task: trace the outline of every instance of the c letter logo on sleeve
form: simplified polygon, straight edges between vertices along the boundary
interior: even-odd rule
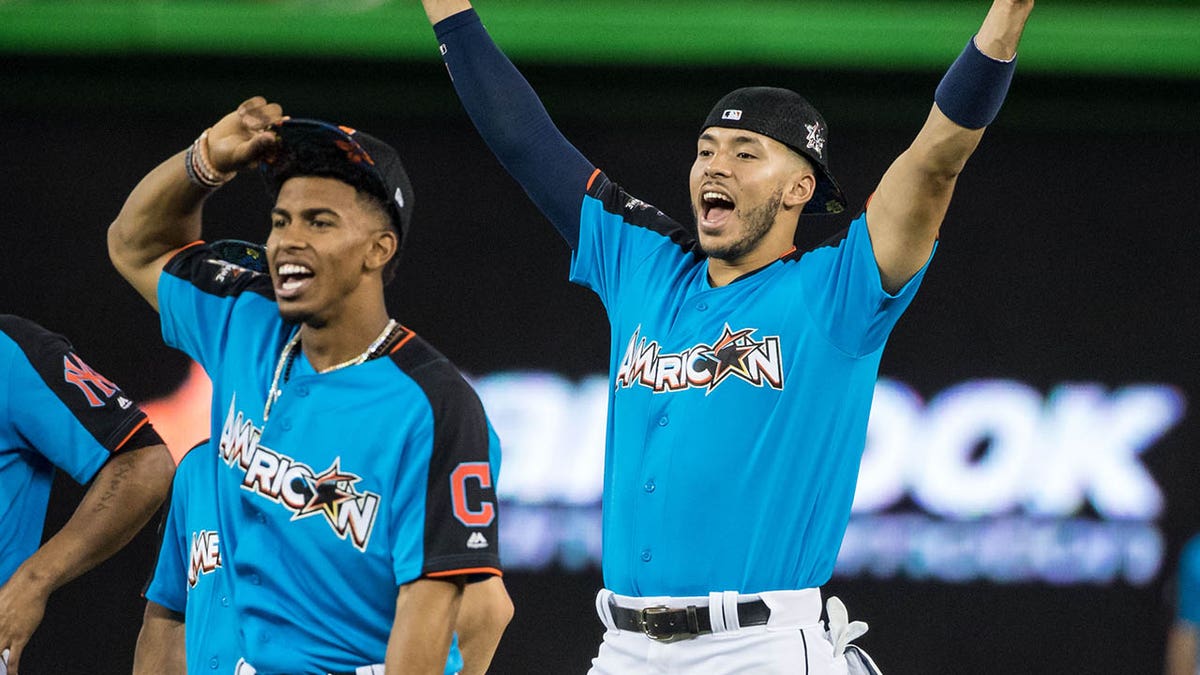
[[[458,465],[453,472],[450,478],[454,513],[457,519],[469,527],[485,527],[491,524],[495,516],[495,508],[492,502],[481,500],[477,510],[471,510],[467,497],[467,481],[472,480],[477,481],[480,488],[485,489],[490,488],[492,484],[489,462],[466,462]]]

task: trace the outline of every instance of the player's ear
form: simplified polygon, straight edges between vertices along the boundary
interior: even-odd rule
[[[398,236],[393,228],[385,226],[373,234],[364,264],[365,268],[369,271],[382,270],[397,253],[399,244]]]
[[[788,208],[802,208],[813,196],[816,186],[815,176],[811,170],[798,170],[787,182],[783,197],[783,205]]]

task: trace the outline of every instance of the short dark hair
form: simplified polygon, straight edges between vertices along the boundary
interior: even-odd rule
[[[402,235],[389,210],[389,199],[376,178],[363,169],[346,161],[344,154],[325,147],[303,144],[299,144],[289,147],[280,147],[271,161],[272,171],[264,175],[269,194],[276,198],[282,186],[287,180],[297,177],[317,177],[334,179],[353,187],[360,199],[365,199],[376,209],[397,237],[397,250],[383,270],[383,283],[388,284],[395,278],[401,251]]]

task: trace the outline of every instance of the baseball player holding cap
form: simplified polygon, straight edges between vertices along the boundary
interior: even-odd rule
[[[50,593],[117,552],[138,532],[166,497],[175,463],[145,415],[119,387],[87,364],[66,339],[26,319],[0,314],[0,367],[5,385],[0,394],[0,477],[6,493],[0,512],[0,673],[18,674],[21,651],[41,621]],[[70,519],[55,535],[39,547],[55,467],[66,472],[79,483],[93,482]]]
[[[212,441],[201,461],[200,474],[211,470],[212,506],[185,528],[198,539],[190,549],[189,573],[225,575],[238,624],[239,663],[224,672],[249,674],[442,672],[451,655],[452,635],[466,583],[500,576],[495,481],[499,460],[499,444],[475,393],[452,364],[418,336],[388,316],[383,293],[411,220],[412,190],[395,150],[370,135],[314,120],[284,119],[279,105],[253,97],[201,135],[192,146],[155,168],[136,186],[109,231],[109,250],[116,269],[160,312],[165,341],[200,362],[213,382]],[[239,171],[259,165],[275,200],[265,252],[238,242],[198,243],[203,200]]]
[[[829,170],[830,135],[824,119],[798,93],[770,87],[739,88],[718,101],[701,126],[689,183],[696,233],[625,191],[580,154],[555,128],[531,88],[491,41],[467,0],[423,0],[454,86],[485,141],[572,247],[571,279],[596,291],[611,322],[610,392],[603,521],[605,586],[596,601],[606,632],[593,673],[843,673],[875,670],[848,641],[866,631],[831,597],[828,634],[821,625],[820,586],[830,578],[850,513],[880,356],[890,331],[913,297],[929,262],[957,178],[1005,97],[1020,36],[1033,1],[999,0],[939,86],[930,116],[912,144],[888,169],[868,205],[841,235],[810,252],[795,251],[793,237],[800,213],[840,213],[847,202]]]

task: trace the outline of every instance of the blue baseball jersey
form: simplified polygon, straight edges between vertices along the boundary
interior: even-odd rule
[[[200,243],[181,251],[166,265],[157,288],[164,340],[198,360],[213,381],[213,446],[217,460],[215,496],[223,535],[234,546],[224,549],[245,658],[260,674],[341,671],[384,661],[399,586],[423,577],[500,574],[495,486],[500,446],[475,393],[450,361],[406,328],[388,355],[346,368],[317,375],[299,349],[268,417],[263,419],[268,390],[283,347],[299,327],[279,317],[269,276],[229,263]]]
[[[1178,619],[1185,621],[1200,629],[1200,536],[1195,536],[1185,545],[1179,565],[1178,578]]]
[[[224,528],[218,519],[217,490],[217,473],[221,467],[216,450],[206,440],[188,452],[180,462],[174,477],[170,506],[162,526],[162,539],[154,571],[145,593],[146,598],[184,616],[187,672],[230,671],[245,652],[241,646],[239,625],[233,600],[233,588],[230,582],[232,559],[227,553],[234,547],[230,535],[236,528]],[[445,670],[445,675],[453,675],[463,668],[456,637]]]
[[[830,578],[850,513],[879,363],[888,334],[914,294],[925,269],[895,294],[884,292],[863,215],[841,235],[806,253],[794,252],[725,286],[710,286],[707,260],[687,231],[654,207],[637,200],[597,172],[583,198],[578,243],[572,256],[571,279],[598,293],[611,321],[610,391],[603,521],[605,585],[621,594],[695,596],[716,590],[759,591],[816,587]]]
[[[605,585],[617,593],[638,596],[696,596],[729,589],[745,593],[815,587],[829,580],[849,518],[881,354],[890,331],[915,294],[925,267],[894,295],[883,289],[864,217],[857,218],[842,235],[807,253],[793,252],[720,288],[710,286],[707,261],[693,234],[657,209],[626,193],[591,164],[554,126],[533,90],[491,40],[472,9],[439,21],[434,27],[453,85],[484,140],[572,248],[571,280],[595,290],[606,307],[611,324],[610,391],[603,503],[603,566]]]
[[[28,320],[10,315],[0,315],[0,406],[0,482],[6,493],[0,504],[0,585],[8,580],[17,567],[39,548],[55,467],[62,469],[78,482],[87,484],[113,454],[125,448],[137,448],[163,442],[149,425],[147,417],[119,387],[82,361],[65,338],[51,332]]]
[[[218,463],[216,454],[209,442],[205,441],[190,450],[180,461],[173,480],[170,505],[162,527],[162,538],[154,571],[145,593],[145,598],[184,616],[187,672],[231,672],[242,652],[230,578],[232,561],[227,553],[232,546],[227,529],[219,522],[216,500]]]

